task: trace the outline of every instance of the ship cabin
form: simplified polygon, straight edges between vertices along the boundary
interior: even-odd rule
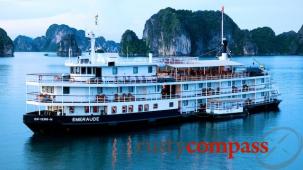
[[[76,81],[84,81],[91,84],[98,83],[96,84],[103,83],[126,83],[147,82],[151,82],[156,81],[156,70],[157,64],[148,62],[118,62],[116,56],[111,57],[103,58],[103,60],[92,63],[88,58],[79,58],[76,63],[70,62],[65,64],[70,67],[70,79]]]
[[[195,62],[187,63],[169,63],[164,67],[160,68],[158,72],[159,77],[164,76],[172,77],[175,81],[193,81],[209,79],[213,80],[218,79],[226,78],[230,78],[242,76],[248,76],[248,74],[246,74],[246,68],[241,64],[233,61],[227,60],[205,60],[201,61],[197,60]]]

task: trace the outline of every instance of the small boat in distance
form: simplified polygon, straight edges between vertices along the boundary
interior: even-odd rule
[[[151,52],[145,61],[126,60],[114,54],[102,53],[98,54],[95,50],[91,50],[89,56],[82,56],[67,59],[65,66],[69,67],[70,72],[66,74],[28,74],[26,81],[26,105],[36,106],[36,110],[26,112],[23,116],[23,122],[35,133],[96,133],[108,130],[108,127],[116,127],[120,125],[132,125],[136,128],[138,124],[144,124],[174,120],[209,118],[213,119],[243,116],[253,111],[261,111],[277,108],[281,100],[278,99],[279,93],[273,86],[270,74],[265,68],[253,67],[247,67],[240,63],[231,60],[228,55],[227,46],[227,41],[223,36],[223,10],[222,13],[222,50],[219,58],[212,60],[200,60],[195,57],[163,57],[153,58]],[[88,35],[91,42],[91,49],[95,49],[95,34],[91,31]]]

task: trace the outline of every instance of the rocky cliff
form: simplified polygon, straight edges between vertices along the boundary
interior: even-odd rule
[[[85,31],[76,29],[63,24],[62,25],[54,24],[47,29],[45,36],[38,37],[33,39],[29,37],[23,36],[19,36],[13,41],[16,47],[16,51],[35,51],[56,52],[60,56],[67,56],[70,48],[72,49],[72,55],[75,56],[79,55],[83,50],[83,52],[88,51],[90,47],[90,43],[89,39],[85,35]],[[106,52],[119,52],[119,44],[112,41],[108,41],[103,37],[97,37],[96,40],[96,47],[101,48]]]
[[[149,19],[146,22],[143,33],[143,39],[145,39],[149,47],[158,55],[199,55],[215,49],[220,45],[221,37],[220,25],[221,23],[221,13],[218,11],[200,11],[194,12],[187,10],[176,10],[171,8],[167,8],[160,11]],[[225,36],[229,41],[231,49],[239,51],[242,46],[243,49],[243,43],[240,39],[248,38],[248,35],[241,31],[237,25],[226,15],[224,16],[225,24]],[[251,51],[253,44],[247,44],[247,52]],[[237,36],[239,38],[232,39]]]
[[[301,55],[303,55],[303,24],[300,30],[299,30],[297,35],[298,41],[297,53]]]
[[[37,49],[36,45],[33,40],[32,38],[25,36],[20,35],[16,37],[13,43],[16,44],[18,44],[18,46],[15,46],[15,51],[24,51],[22,52],[36,51]]]
[[[121,47],[121,50],[120,55],[124,56],[128,55],[129,56],[145,56],[148,52],[148,48],[145,41],[143,40],[138,38],[137,36],[134,32],[130,30],[127,30],[123,33],[122,38],[120,43]]]
[[[13,56],[14,54],[14,46],[12,41],[4,29],[0,28],[0,57],[4,57]]]
[[[220,46],[221,36],[221,11],[202,11],[176,10],[171,8],[167,8],[161,10],[146,21],[143,33],[143,40],[145,40],[149,48],[157,55],[195,55],[215,55],[218,47]],[[302,54],[303,42],[303,25],[298,33],[292,31],[278,35],[276,35],[272,29],[268,27],[257,28],[250,31],[248,30],[241,30],[233,20],[228,15],[224,15],[224,35],[229,42],[229,47],[233,55],[287,55],[291,54],[293,55]]]
[[[57,55],[60,56],[69,56],[69,52],[71,49],[71,56],[79,56],[81,55],[81,51],[77,43],[77,41],[75,35],[76,34],[66,34],[68,35],[64,35],[60,40],[58,44]]]

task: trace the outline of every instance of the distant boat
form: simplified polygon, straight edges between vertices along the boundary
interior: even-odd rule
[[[49,56],[49,54],[47,53],[45,53],[44,56]]]

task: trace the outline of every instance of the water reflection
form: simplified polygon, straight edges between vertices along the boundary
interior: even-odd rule
[[[245,118],[219,122],[195,122],[172,125],[163,126],[155,128],[118,133],[108,134],[97,136],[68,136],[54,137],[32,136],[25,145],[24,150],[27,164],[34,166],[39,169],[47,167],[57,168],[96,169],[132,169],[138,165],[149,167],[166,168],[169,166],[175,165],[181,168],[195,168],[200,169],[212,167],[219,168],[232,169],[235,163],[241,160],[254,158],[254,155],[236,154],[237,159],[227,159],[226,154],[190,154],[185,151],[185,143],[192,141],[204,141],[208,142],[215,141],[255,141],[261,138],[263,133],[271,126],[275,126],[279,112],[270,112],[249,116]],[[65,162],[73,162],[73,164]]]

